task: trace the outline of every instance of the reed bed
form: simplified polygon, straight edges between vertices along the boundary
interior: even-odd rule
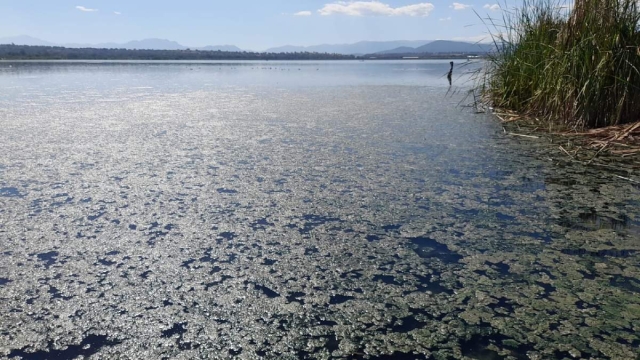
[[[509,9],[504,6],[501,19],[487,19],[497,51],[489,57],[489,64],[478,85],[484,99],[494,107],[513,114],[535,120],[539,125],[554,131],[583,132],[589,129],[616,126],[640,121],[640,6],[637,0],[577,0],[573,7],[567,8],[559,0],[523,0],[520,7]],[[638,127],[634,127],[625,137],[636,136]]]

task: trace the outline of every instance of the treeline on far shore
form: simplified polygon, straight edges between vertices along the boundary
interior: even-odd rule
[[[140,50],[118,49],[76,48],[16,45],[0,45],[0,59],[7,60],[352,60],[357,58],[352,55],[304,52],[292,53],[268,53],[186,50]]]
[[[347,55],[331,53],[299,52],[289,53],[232,52],[226,51],[178,50],[140,50],[118,49],[79,48],[52,47],[48,46],[6,45],[0,45],[0,60],[365,60],[424,59],[465,59],[471,57],[478,57],[477,54],[455,53],[392,54]]]

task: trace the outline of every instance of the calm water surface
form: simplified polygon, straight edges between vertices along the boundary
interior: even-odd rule
[[[479,63],[455,68],[453,89],[446,83],[447,61],[408,62],[256,62],[146,63],[142,62],[20,63],[0,62],[0,357],[31,359],[117,358],[311,359],[637,359],[640,352],[640,187],[609,172],[569,163],[545,141],[506,136],[496,120],[461,106],[469,85],[465,71],[479,67]]]

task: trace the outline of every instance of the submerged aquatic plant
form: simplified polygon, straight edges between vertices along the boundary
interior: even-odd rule
[[[503,8],[502,20],[489,18],[487,22],[492,28],[492,37],[497,49],[489,58],[489,65],[482,78],[480,89],[485,97],[493,106],[535,117],[548,126],[558,126],[576,129],[616,125],[640,120],[640,6],[636,0],[577,0],[573,9],[558,0],[523,0],[521,6],[514,9]]]

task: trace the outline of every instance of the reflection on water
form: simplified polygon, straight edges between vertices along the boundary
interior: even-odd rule
[[[448,90],[448,60],[404,62],[252,62],[148,63],[141,62],[13,63],[0,62],[0,137],[0,323],[4,324],[0,356],[29,358],[94,356],[113,358],[125,356],[159,358],[470,359],[635,358],[640,351],[639,189],[607,172],[560,161],[551,144],[520,138],[507,138],[495,120],[457,106],[467,90],[467,74],[454,81],[453,95]]]

